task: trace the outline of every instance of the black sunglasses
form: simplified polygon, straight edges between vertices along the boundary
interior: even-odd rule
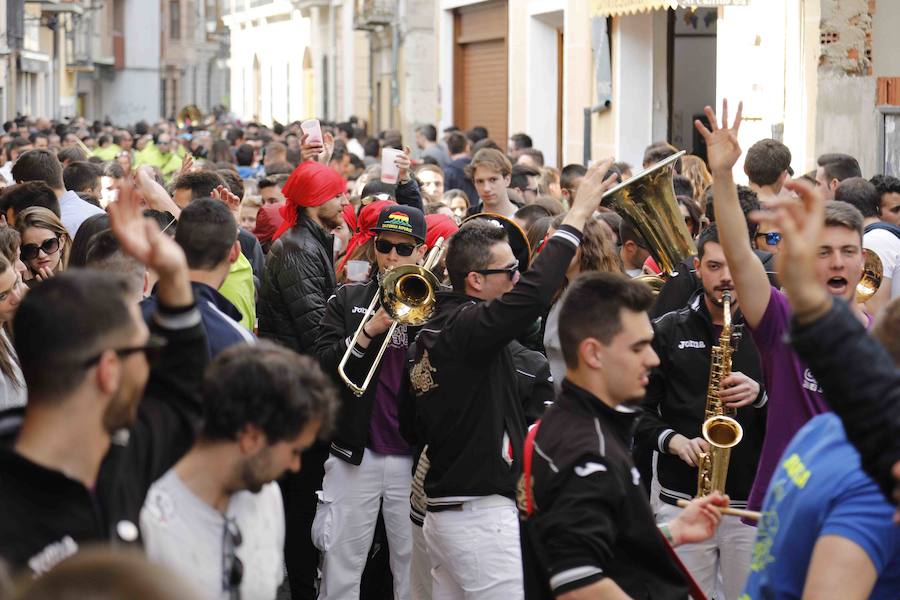
[[[243,563],[236,553],[236,549],[242,544],[242,535],[235,519],[226,517],[223,535],[222,579],[223,591],[229,592],[230,597],[234,599],[240,598],[240,586],[243,580],[244,568]]]
[[[132,354],[143,352],[146,356],[148,363],[153,364],[158,360],[162,350],[167,346],[167,339],[160,336],[151,335],[145,344],[141,346],[127,347],[113,350],[120,358],[124,358]],[[91,366],[99,361],[103,353],[101,352],[90,358],[83,363],[84,368]]]
[[[33,260],[37,258],[41,250],[48,256],[56,253],[60,248],[60,241],[59,237],[55,237],[46,240],[39,245],[35,244],[25,244],[20,247],[20,255],[22,260]]]
[[[519,261],[517,259],[513,264],[505,268],[491,269],[475,270],[474,272],[484,275],[499,274],[503,273],[507,275],[510,280],[512,280],[518,270],[519,265]]]
[[[382,239],[375,239],[375,247],[377,251],[382,254],[389,254],[393,248],[395,249],[398,255],[404,257],[411,256],[416,247],[414,244],[402,243],[395,244]]]
[[[781,241],[782,237],[781,233],[777,232],[769,232],[765,233],[758,233],[756,237],[765,237],[765,241],[767,245],[771,246],[775,246]]]

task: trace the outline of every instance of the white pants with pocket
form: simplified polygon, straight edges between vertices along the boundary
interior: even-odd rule
[[[319,600],[357,600],[360,594],[360,582],[374,534],[379,510],[383,513],[388,541],[390,566],[393,577],[395,600],[408,600],[411,545],[410,492],[412,457],[381,455],[366,449],[361,465],[355,466],[330,455],[325,464],[323,487],[312,528],[312,541],[323,554],[322,577]]]
[[[411,600],[432,600],[432,585],[431,566],[424,534],[423,528],[413,523],[412,528],[412,552],[410,570],[410,580]]]
[[[496,495],[464,502],[461,509],[427,513],[424,526],[424,531],[428,554],[431,560],[433,581],[432,596],[434,600],[509,600],[523,598],[524,594],[518,512],[513,500]]]
[[[756,528],[742,523],[739,517],[723,516],[716,534],[707,541],[678,546],[675,550],[681,561],[692,575],[707,598],[721,600],[738,600],[749,573],[756,532]],[[660,500],[657,522],[661,523],[673,520],[684,510]]]

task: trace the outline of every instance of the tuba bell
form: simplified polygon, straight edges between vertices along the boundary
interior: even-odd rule
[[[630,179],[612,188],[604,194],[602,205],[614,210],[640,232],[658,266],[666,275],[674,275],[678,264],[685,259],[696,254],[696,247],[678,207],[673,185],[674,163],[686,153],[681,151],[643,170]],[[661,277],[651,275],[639,277],[657,292],[664,281]]]
[[[201,123],[203,118],[202,111],[194,104],[184,106],[178,113],[176,120],[176,124],[179,129],[181,129],[187,126],[195,126]]]

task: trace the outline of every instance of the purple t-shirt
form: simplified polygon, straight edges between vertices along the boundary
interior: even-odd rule
[[[768,399],[766,431],[757,471],[748,502],[748,510],[760,510],[771,478],[781,456],[791,439],[812,417],[830,411],[820,387],[810,371],[784,339],[789,329],[792,313],[786,296],[773,286],[767,308],[757,327],[750,330],[759,352]]]
[[[369,430],[369,448],[377,453],[387,455],[411,455],[411,448],[401,435],[399,429],[398,406],[398,396],[403,378],[408,339],[406,326],[401,325],[396,328],[391,341],[383,356],[372,408]]]

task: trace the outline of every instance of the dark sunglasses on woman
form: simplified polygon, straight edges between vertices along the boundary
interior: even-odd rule
[[[381,239],[375,239],[375,247],[376,251],[382,254],[389,254],[392,249],[395,249],[398,255],[404,257],[411,256],[416,247],[414,244],[402,243],[395,244]]]
[[[20,255],[22,260],[34,260],[39,256],[39,252],[42,251],[48,256],[56,253],[60,248],[60,239],[56,237],[45,240],[41,245],[33,244],[25,244],[20,247]]]

